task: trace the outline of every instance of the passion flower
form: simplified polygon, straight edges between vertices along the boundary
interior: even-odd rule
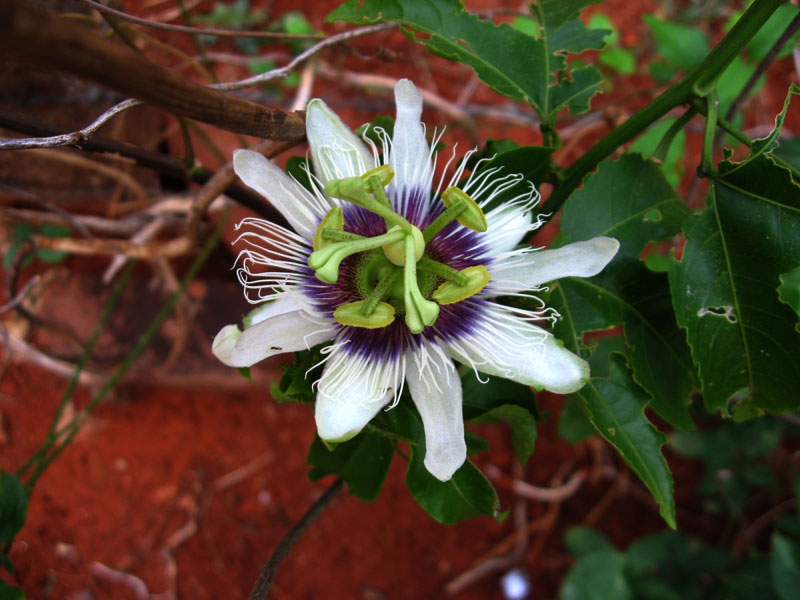
[[[245,318],[244,330],[229,324],[214,338],[213,351],[224,364],[244,368],[277,353],[303,350],[326,341],[324,369],[317,383],[315,414],[319,436],[330,443],[351,439],[382,409],[398,402],[406,382],[425,429],[425,467],[440,480],[448,480],[466,459],[460,379],[452,359],[481,372],[561,394],[577,391],[589,378],[589,366],[536,323],[558,318],[554,311],[543,306],[533,310],[501,305],[492,298],[522,295],[562,276],[594,276],[614,257],[619,245],[615,239],[600,237],[547,251],[515,246],[539,224],[531,214],[540,197],[533,185],[511,200],[487,210],[497,195],[523,182],[523,177],[493,168],[475,168],[464,180],[465,159],[447,183],[443,180],[432,190],[435,158],[420,120],[423,100],[411,80],[401,80],[395,87],[397,115],[392,138],[381,132],[382,152],[372,143],[360,140],[319,98],[309,102],[307,113],[307,132],[315,173],[310,175],[311,192],[259,154],[241,149],[234,154],[234,170],[245,183],[264,195],[286,217],[294,232],[261,219],[247,218],[238,225],[245,248],[237,258],[237,274],[251,303],[265,303]]]

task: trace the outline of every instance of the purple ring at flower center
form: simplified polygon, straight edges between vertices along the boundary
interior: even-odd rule
[[[395,359],[406,352],[409,347],[417,347],[420,338],[446,342],[464,337],[472,333],[482,318],[488,300],[473,297],[461,302],[440,306],[439,316],[433,326],[427,327],[419,334],[412,334],[400,314],[389,326],[375,329],[338,325],[337,342],[349,342],[342,346],[342,352],[383,362]],[[427,243],[424,255],[458,270],[477,265],[489,266],[491,261],[487,248],[480,239],[480,235],[453,221]],[[307,281],[303,288],[317,311],[333,320],[333,313],[340,305],[364,299],[357,282],[363,259],[359,254],[344,259],[339,270],[339,280],[334,284],[325,284],[316,279],[313,269],[307,268],[303,274]],[[426,211],[429,202],[426,190],[404,188],[390,197],[394,210],[423,231],[445,208],[437,201]],[[361,207],[346,203],[342,206],[345,219],[345,231],[368,237],[374,237],[386,233],[386,225],[381,217]]]

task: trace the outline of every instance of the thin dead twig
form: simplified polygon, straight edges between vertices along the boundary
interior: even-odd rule
[[[81,147],[106,123],[116,115],[128,109],[142,104],[140,100],[128,99],[115,105],[103,113],[89,125],[79,130],[70,133],[45,137],[0,140],[0,150],[10,150],[72,146]]]
[[[12,310],[19,306],[31,290],[41,281],[41,277],[38,275],[33,276],[14,297],[6,303],[0,306],[0,314],[3,314]]]
[[[80,0],[85,4],[94,8],[100,12],[112,15],[122,20],[155,29],[191,34],[210,35],[221,37],[297,39],[318,39],[323,36],[319,34],[296,34],[277,32],[251,31],[244,31],[214,28],[201,28],[169,24],[139,17],[120,11],[91,0]]]
[[[104,239],[91,239],[59,238],[35,235],[29,238],[36,247],[80,255],[124,255],[128,258],[133,258],[153,261],[159,258],[170,258],[186,254],[192,250],[194,246],[185,236],[161,243],[137,244],[126,240]]]
[[[32,154],[46,159],[85,169],[91,170],[110,178],[124,186],[136,197],[137,202],[144,207],[150,204],[148,196],[141,185],[135,178],[119,169],[79,155],[71,151],[64,152],[47,148],[28,149]]]
[[[8,345],[9,354],[24,361],[30,362],[61,377],[68,378],[72,377],[76,367],[72,364],[50,356],[30,345],[10,332],[6,332],[5,339]],[[78,382],[82,385],[91,387],[101,385],[105,380],[103,376],[84,369],[79,375]]]
[[[287,77],[295,67],[326,48],[358,37],[398,27],[396,23],[383,23],[350,30],[327,38],[312,46],[295,57],[285,66],[239,81],[215,84],[208,86],[218,90],[230,91],[242,89],[273,80]]]
[[[246,479],[267,465],[274,459],[274,455],[270,450],[257,456],[245,464],[213,481],[211,487],[211,492],[218,492],[237,484]]]

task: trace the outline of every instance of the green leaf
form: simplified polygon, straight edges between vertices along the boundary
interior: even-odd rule
[[[311,183],[309,174],[314,172],[310,158],[297,156],[293,156],[288,159],[286,163],[286,173],[293,178],[304,187],[308,190],[313,192],[314,188]]]
[[[561,109],[566,108],[573,114],[579,114],[589,110],[592,97],[599,91],[600,85],[604,80],[602,75],[593,65],[589,65],[571,70],[570,79],[563,79],[551,88],[550,99],[550,113],[551,117]]]
[[[626,49],[614,46],[605,49],[601,51],[598,57],[601,64],[623,75],[630,75],[634,73],[636,69],[636,57],[632,52]]]
[[[520,406],[512,404],[503,404],[492,409],[475,419],[476,422],[506,422],[512,427],[511,439],[518,459],[523,467],[534,450],[537,437],[537,422],[533,415],[526,409]]]
[[[625,556],[616,550],[606,548],[588,554],[580,558],[567,574],[559,596],[560,600],[628,600],[632,598],[632,594],[625,579],[624,569],[626,564]]]
[[[373,118],[372,123],[366,123],[362,125],[357,129],[356,134],[359,138],[366,136],[366,138],[374,142],[378,148],[382,148],[383,139],[376,129],[382,129],[385,134],[390,138],[393,136],[395,120],[393,116],[389,115],[378,115]]]
[[[19,588],[14,586],[8,585],[4,582],[0,580],[0,600],[25,600],[25,595],[23,590]]]
[[[564,205],[561,226],[567,242],[579,241],[602,235],[613,237],[620,241],[621,247],[618,255],[638,259],[648,241],[668,239],[680,232],[681,225],[686,219],[687,211],[666,179],[656,165],[637,154],[625,154],[618,160],[606,159],[599,164],[596,172],[585,179],[584,185],[573,194]]]
[[[780,299],[794,309],[796,313],[800,316],[800,265],[787,273],[780,275],[781,284],[779,290]]]
[[[450,60],[461,62],[473,68],[481,80],[497,92],[512,98],[529,101],[541,116],[549,117],[555,108],[551,100],[551,73],[567,69],[566,61],[561,52],[590,47],[601,42],[603,33],[587,30],[579,20],[571,18],[586,2],[579,0],[552,0],[542,3],[544,38],[537,39],[505,23],[497,25],[468,13],[459,0],[347,0],[327,16],[326,22],[339,21],[363,24],[382,22],[399,22],[429,37],[422,38],[411,36],[434,53]],[[561,98],[583,98],[587,92],[576,89],[578,84],[572,84],[559,93]],[[586,75],[581,75],[581,83],[588,79]]]
[[[603,13],[599,12],[595,12],[589,19],[588,25],[590,29],[603,31],[603,42],[607,45],[616,45],[619,39],[619,34],[618,30],[609,17]]]
[[[719,104],[719,113],[723,115],[727,112],[734,99],[738,96],[748,80],[755,70],[755,65],[746,62],[739,57],[736,57],[720,76],[716,86]],[[766,80],[766,77],[762,75],[750,92],[751,97],[759,92]]]
[[[323,345],[318,345],[310,350],[295,352],[295,363],[287,363],[280,365],[284,372],[279,385],[271,384],[270,393],[273,399],[279,403],[314,403],[316,396],[312,386],[315,377],[309,377],[309,371],[319,367],[323,358],[321,351]]]
[[[796,600],[800,585],[800,545],[776,532],[772,533],[772,548],[771,565],[772,583],[781,600]]]
[[[793,82],[788,90],[781,112],[776,116],[774,128],[767,137],[755,140],[752,145],[750,154],[743,164],[752,160],[764,152],[768,152],[774,150],[778,145],[778,140],[787,113],[792,100],[792,96],[796,94],[800,94],[800,88]]]
[[[783,33],[790,22],[795,18],[799,11],[797,7],[791,4],[784,4],[777,9],[768,20],[756,33],[747,45],[747,56],[755,63],[761,62],[777,40]],[[776,57],[776,60],[790,55],[799,33],[795,32],[791,39],[786,42]]]
[[[563,405],[557,428],[557,432],[559,436],[566,439],[572,446],[597,433],[583,410],[581,403],[574,395],[570,395],[566,399]]]
[[[420,417],[411,403],[402,401],[389,413],[394,420],[395,430],[400,434],[417,442],[410,445],[410,459],[406,479],[406,484],[413,497],[424,510],[439,522],[449,524],[482,515],[499,518],[499,500],[496,492],[491,484],[476,466],[468,460],[453,476],[451,480],[442,482],[429,473],[424,465],[424,431]]]
[[[472,369],[463,371],[462,380],[463,409],[465,420],[473,420],[501,405],[513,404],[521,407],[537,418],[538,414],[536,408],[535,397],[530,387],[499,377],[482,375],[480,381]]]
[[[0,470],[0,547],[11,543],[14,538],[24,525],[26,519],[28,496],[23,485],[17,476]]]
[[[665,177],[674,188],[678,187],[682,179],[684,171],[684,162],[686,139],[685,130],[681,129],[675,136],[660,168]],[[646,158],[650,158],[657,148],[662,139],[676,119],[672,118],[665,118],[652,126],[636,139],[630,148],[629,153],[639,153]]]
[[[579,558],[594,552],[609,549],[614,549],[614,547],[608,538],[602,532],[587,526],[574,526],[567,531],[564,537],[564,542],[567,549],[572,555]]]
[[[705,35],[697,28],[658,19],[655,15],[644,15],[642,18],[656,39],[657,52],[671,63],[685,72],[689,71],[703,60],[709,53],[708,42]]]
[[[671,264],[669,275],[678,322],[687,329],[694,361],[699,366],[705,406],[709,411],[720,410],[727,415],[729,400],[735,393],[746,399],[744,405],[774,412],[796,410],[800,405],[800,332],[796,330],[797,314],[777,296],[780,276],[800,264],[800,189],[793,183],[790,173],[763,155],[741,164],[721,163],[719,177],[712,182],[704,212],[690,222],[686,229],[687,240],[682,259]]]
[[[667,278],[644,267],[638,259],[647,242],[671,236],[678,232],[686,213],[658,168],[638,155],[625,155],[618,161],[605,160],[565,204],[561,224],[566,241],[573,242],[603,235],[618,239],[621,245],[618,255],[600,275],[590,278],[562,278],[551,298],[562,317],[558,327],[568,329],[559,337],[574,336],[578,348],[584,332],[606,329],[623,324],[636,382],[652,395],[652,408],[663,418],[678,428],[690,430],[694,427],[688,412],[689,393],[696,378],[685,334],[676,323]]]
[[[388,472],[394,451],[393,443],[385,437],[370,433],[362,433],[351,440],[336,445],[333,450],[329,450],[317,435],[310,448],[307,461],[311,468],[308,475],[313,482],[327,475],[339,475],[348,485],[351,493],[368,502],[376,500]]]
[[[583,402],[592,422],[598,430],[616,449],[647,486],[660,508],[660,514],[671,528],[676,527],[672,477],[667,464],[660,451],[667,438],[647,420],[644,414],[647,396],[635,383],[623,359],[617,355],[612,355],[612,369],[609,378],[593,378],[587,386],[576,394]]]

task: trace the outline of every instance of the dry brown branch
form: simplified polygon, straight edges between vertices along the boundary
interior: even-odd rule
[[[173,114],[193,119],[239,133],[285,141],[302,139],[305,135],[303,115],[265,107],[192,82],[168,70],[155,65],[126,46],[97,36],[78,23],[68,22],[32,6],[24,0],[4,0],[0,5],[0,51],[19,59],[38,65],[59,69],[102,84],[123,94],[160,107]]]
[[[31,242],[38,248],[44,248],[79,255],[112,255],[121,254],[131,258],[153,261],[159,258],[170,258],[184,255],[192,250],[193,246],[185,236],[161,243],[137,244],[126,240],[106,239],[91,239],[57,238],[45,236],[35,235],[30,237]]]
[[[247,31],[233,30],[214,28],[201,28],[169,24],[134,16],[106,6],[92,0],[79,0],[101,12],[109,14],[126,21],[155,29],[193,34],[210,35],[223,37],[259,38],[304,39],[317,39],[322,36],[318,34],[294,34],[277,32]]]
[[[130,175],[116,168],[68,151],[64,152],[48,148],[27,149],[27,152],[39,157],[69,165],[94,171],[114,180],[128,189],[136,198],[139,208],[143,208],[149,205],[150,201],[146,193],[137,180]]]
[[[0,315],[12,310],[19,306],[28,294],[41,280],[40,276],[36,275],[29,280],[23,287],[11,300],[0,306]]]
[[[46,148],[66,146],[83,146],[95,132],[113,117],[123,111],[141,104],[139,100],[129,99],[114,106],[103,113],[89,125],[75,132],[47,137],[0,140],[0,150],[7,150],[37,148]]]
[[[69,378],[73,376],[76,367],[72,364],[52,357],[30,345],[10,332],[6,332],[4,339],[8,345],[7,351],[16,359],[32,363],[63,378]],[[85,386],[97,386],[103,383],[104,377],[85,369],[79,374],[78,382]]]
[[[155,218],[145,213],[135,213],[127,216],[122,219],[110,219],[89,215],[73,215],[68,219],[60,214],[51,213],[26,209],[9,208],[1,207],[0,212],[0,224],[9,225],[20,222],[35,225],[71,225],[80,224],[83,229],[87,229],[95,232],[113,235],[131,235],[145,226]],[[172,219],[173,226],[178,220]]]

